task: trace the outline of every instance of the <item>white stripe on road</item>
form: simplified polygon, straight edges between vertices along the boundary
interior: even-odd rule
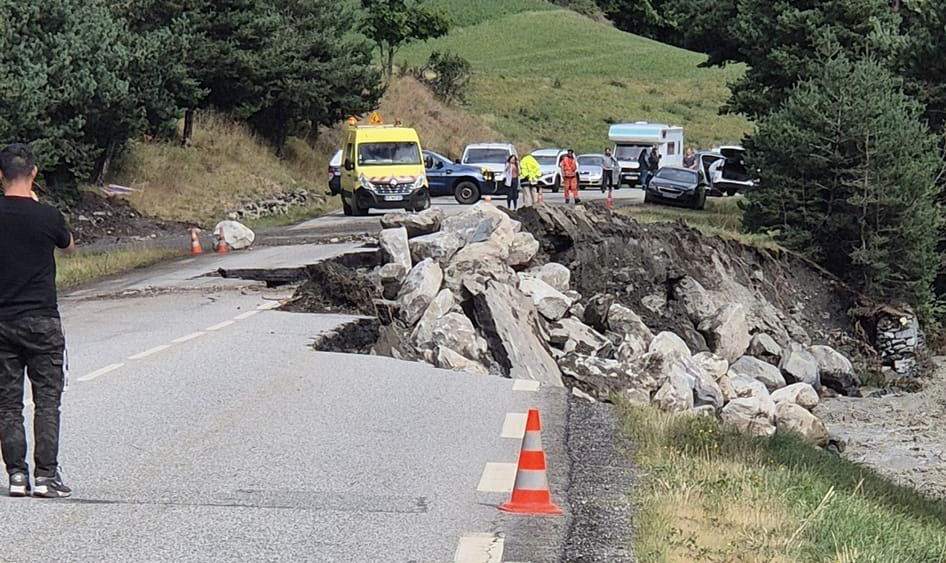
[[[254,316],[260,313],[262,311],[258,310],[252,310],[254,311],[249,311],[236,316],[234,319],[240,321],[245,320]]]
[[[495,463],[491,462],[486,464],[477,489],[480,492],[494,492],[498,493],[503,492],[507,493],[513,491],[517,470],[517,463]]]
[[[193,340],[202,336],[207,333],[200,331],[172,340],[172,343],[177,344],[181,344]]]
[[[480,533],[478,534],[467,534],[461,537],[459,543],[455,556],[454,563],[501,563],[504,547],[504,539],[498,535],[486,533]]]
[[[516,439],[521,439],[524,437],[528,414],[526,413],[508,413],[505,418],[501,434],[501,438]]]
[[[129,357],[128,360],[140,360],[169,349],[172,346],[168,345],[160,345],[135,355]]]
[[[515,379],[513,385],[513,391],[523,391],[532,392],[540,390],[540,382],[533,380]]]
[[[278,301],[275,301],[262,304],[256,309],[263,311],[275,309],[281,306],[283,304]]]
[[[217,324],[207,328],[206,331],[217,331],[232,325],[236,322],[232,320],[228,320]]]
[[[105,367],[88,374],[82,377],[78,378],[78,382],[85,382],[90,381],[119,369],[125,365],[122,363],[116,363]]]

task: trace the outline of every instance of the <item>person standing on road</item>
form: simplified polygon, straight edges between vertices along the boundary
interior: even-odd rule
[[[576,204],[580,203],[578,188],[578,166],[572,149],[568,149],[567,154],[563,156],[560,162],[560,168],[563,180],[565,202],[568,203],[571,196]]]
[[[652,178],[660,168],[660,163],[662,156],[659,152],[657,146],[653,146],[651,150],[650,154],[648,158],[648,178]]]
[[[646,189],[649,178],[649,159],[647,149],[642,149],[639,155],[638,160],[639,180],[641,189]]]
[[[0,150],[0,179],[4,195],[0,200],[0,447],[9,477],[9,494],[15,498],[30,495],[29,467],[26,460],[27,444],[23,417],[24,371],[30,381],[34,405],[34,496],[46,498],[66,498],[72,492],[61,480],[58,463],[60,406],[65,377],[64,368],[65,344],[58,309],[55,281],[56,273],[54,251],[57,247],[71,253],[75,250],[74,240],[61,213],[53,207],[38,202],[33,186],[38,171],[33,153],[26,145],[16,144]]]
[[[613,156],[610,148],[605,148],[604,152],[604,156],[602,160],[602,177],[601,192],[604,193],[607,191],[609,197],[611,198],[614,186],[615,171],[620,176],[620,164]]]
[[[520,182],[520,167],[518,158],[515,154],[508,156],[504,170],[504,182],[507,188],[507,207],[510,209],[517,209],[518,205]]]
[[[520,165],[520,176],[523,198],[524,199],[523,206],[527,207],[535,205],[537,198],[534,190],[542,188],[537,186],[537,182],[541,175],[541,168],[537,161],[530,153],[522,158]]]

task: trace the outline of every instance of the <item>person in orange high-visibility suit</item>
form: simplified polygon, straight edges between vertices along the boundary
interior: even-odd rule
[[[564,192],[564,198],[566,203],[570,202],[571,197],[576,204],[580,202],[578,188],[578,165],[574,155],[574,151],[570,148],[567,153],[561,160],[559,165],[562,173]]]

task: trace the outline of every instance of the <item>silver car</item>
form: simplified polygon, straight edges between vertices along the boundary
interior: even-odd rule
[[[602,161],[605,155],[597,154],[583,154],[577,156],[579,171],[579,188],[586,188],[591,187],[601,189],[603,181],[603,168]]]

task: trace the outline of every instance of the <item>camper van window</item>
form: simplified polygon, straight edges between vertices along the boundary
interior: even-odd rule
[[[421,163],[421,155],[417,144],[412,142],[384,142],[380,143],[366,143],[358,145],[358,161],[360,165],[415,165]]]
[[[618,145],[615,149],[614,154],[615,158],[621,161],[636,161],[638,158],[642,150],[650,151],[651,147],[646,145]]]
[[[671,156],[676,154],[676,143],[674,142],[670,142],[672,143],[668,143],[667,156]]]

